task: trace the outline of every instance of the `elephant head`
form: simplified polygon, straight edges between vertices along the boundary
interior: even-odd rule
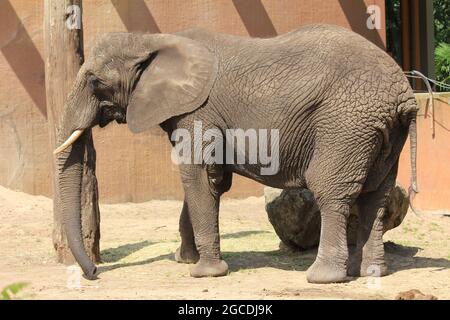
[[[102,127],[114,120],[120,123],[127,123],[133,133],[141,132],[159,124],[174,116],[190,112],[200,107],[206,100],[212,87],[217,71],[217,61],[213,54],[204,46],[193,40],[179,36],[164,34],[142,34],[116,33],[103,36],[96,44],[78,74],[72,89],[67,98],[60,129],[56,141],[61,144],[54,152],[56,156],[56,179],[64,226],[67,234],[69,246],[75,258],[80,265],[86,277],[90,279],[95,278],[96,268],[86,254],[81,234],[81,185],[85,138],[84,130],[97,125]]]

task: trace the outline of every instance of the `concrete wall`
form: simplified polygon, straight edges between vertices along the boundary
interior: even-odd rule
[[[112,31],[134,31],[171,32],[195,26],[233,34],[265,37],[287,32],[301,25],[314,22],[326,22],[352,28],[383,48],[385,41],[385,30],[369,30],[366,26],[366,5],[377,4],[382,8],[382,26],[384,26],[384,1],[329,0],[325,1],[301,0],[212,0],[190,1],[183,0],[157,1],[144,1],[84,0],[84,18],[86,50],[89,50],[89,43],[99,34]],[[48,147],[48,136],[46,122],[43,55],[42,44],[43,0],[0,0],[0,185],[34,194],[51,195],[50,162],[51,151]],[[106,128],[93,130],[98,157],[98,175],[101,202],[144,201],[150,199],[178,199],[183,197],[177,170],[170,161],[170,146],[166,137],[144,134],[132,135],[125,126],[111,124]],[[419,118],[419,185],[421,192],[416,199],[416,205],[421,208],[437,209],[450,207],[449,173],[450,107],[442,102],[436,102],[436,138],[431,140],[430,119]],[[262,194],[262,186],[247,179],[236,177],[229,197],[243,197]],[[406,186],[409,182],[409,161],[406,149],[402,157],[399,179]]]
[[[420,106],[420,110],[417,119],[417,130],[418,140],[417,144],[418,152],[417,156],[418,184],[419,192],[413,201],[415,207],[429,210],[450,209],[450,93],[442,93],[440,94],[435,94],[434,105],[434,113],[435,117],[434,126],[434,130],[435,134],[433,139],[433,123],[430,110],[427,118],[425,115],[428,94],[417,94],[416,98]],[[409,139],[404,148],[400,158],[400,166],[397,180],[406,188],[410,185],[410,178]]]

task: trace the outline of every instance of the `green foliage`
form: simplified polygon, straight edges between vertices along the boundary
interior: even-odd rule
[[[433,4],[434,8],[435,39],[437,44],[435,51],[435,67],[436,79],[439,81],[450,85],[450,0],[434,0]],[[448,89],[440,87],[436,87],[440,91],[448,91]]]
[[[436,80],[449,84],[450,84],[450,14],[450,0],[433,0],[433,7],[435,43],[440,45],[436,46],[435,55]],[[387,47],[387,51],[391,53],[394,59],[400,64],[402,59],[401,54],[402,50],[401,43],[401,25],[400,0],[388,0],[385,2],[386,6],[386,25]],[[448,91],[448,89],[437,87],[438,90],[443,91]]]
[[[28,284],[24,282],[17,282],[19,283],[14,283],[5,287],[1,292],[0,299],[1,300],[10,300],[21,291],[22,291],[22,289],[26,287]]]
[[[440,43],[442,42],[446,43],[450,43],[450,0],[433,0],[434,11],[435,35],[436,43]]]
[[[436,47],[435,54],[435,62],[436,74],[437,80],[445,83],[450,85],[450,44],[442,42]]]
[[[402,60],[401,51],[401,30],[400,7],[400,0],[386,0],[386,27],[387,47],[387,51],[392,54],[392,56],[400,65]]]

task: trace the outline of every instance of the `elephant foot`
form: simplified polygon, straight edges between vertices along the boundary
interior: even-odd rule
[[[199,255],[196,249],[193,248],[189,250],[183,249],[182,250],[182,246],[181,246],[176,250],[175,255],[175,259],[178,263],[193,264],[197,263],[199,260]]]
[[[197,278],[204,277],[217,277],[224,276],[228,274],[228,267],[227,263],[223,260],[219,259],[215,260],[200,259],[190,270],[190,275]]]
[[[322,284],[331,283],[344,282],[348,280],[345,266],[338,266],[334,264],[327,262],[321,261],[317,260],[308,268],[307,273],[307,281],[310,283],[315,283]]]

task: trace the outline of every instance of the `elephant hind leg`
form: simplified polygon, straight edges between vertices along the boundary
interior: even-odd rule
[[[334,148],[321,155],[314,155],[305,175],[308,187],[314,194],[321,213],[321,229],[318,253],[315,261],[307,273],[307,281],[314,283],[321,283],[342,282],[347,280],[348,249],[347,240],[347,221],[350,214],[350,208],[360,193],[372,162],[374,149],[360,144],[351,151]]]
[[[347,203],[338,201],[324,201],[319,206],[321,213],[321,230],[319,247],[317,256],[314,262],[309,268],[307,272],[307,280],[311,283],[330,283],[347,281],[347,266],[348,254],[346,230],[347,219],[349,215],[350,206]]]
[[[350,209],[353,202],[353,196],[359,193],[362,186],[356,182],[345,186],[337,183],[333,186],[321,188],[321,183],[316,184],[310,180],[308,187],[314,194],[321,213],[321,228],[320,239],[317,257],[314,263],[308,270],[307,275],[307,280],[312,283],[325,283],[342,282],[347,280],[347,267],[348,257],[347,234],[347,221],[350,213]]]
[[[387,200],[392,189],[395,185],[398,167],[398,160],[390,170],[383,181],[375,191],[361,194],[357,200],[359,211],[359,220],[356,251],[351,257],[348,274],[352,276],[385,276],[388,272],[384,257],[384,247],[382,238],[383,234],[383,217],[385,213],[385,208]]]

